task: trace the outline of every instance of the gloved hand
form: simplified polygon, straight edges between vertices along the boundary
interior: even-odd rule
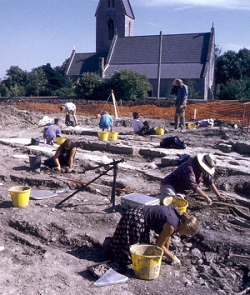
[[[172,257],[172,261],[177,263],[180,264],[181,264],[181,262],[175,255]]]

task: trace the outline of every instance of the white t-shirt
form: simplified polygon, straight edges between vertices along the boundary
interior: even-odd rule
[[[143,124],[139,119],[133,119],[132,124],[135,134],[136,133],[141,130],[144,125]]]
[[[67,102],[69,103],[65,103],[65,106],[64,104],[66,112],[70,113],[71,111],[74,115],[76,112],[76,105],[71,102]]]

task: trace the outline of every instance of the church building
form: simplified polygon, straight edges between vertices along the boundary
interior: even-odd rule
[[[171,34],[165,35],[160,32],[159,35],[134,36],[135,17],[129,0],[99,0],[95,15],[96,19],[96,52],[90,53],[77,53],[74,49],[71,55],[65,75],[71,77],[75,82],[83,73],[92,72],[99,74],[104,79],[108,79],[112,76],[114,72],[125,69],[132,71],[138,72],[147,76],[152,86],[152,91],[148,96],[157,97],[169,97],[171,92],[173,82],[175,78],[180,78],[191,88],[198,98],[208,100],[213,98],[214,86],[215,44],[214,28],[209,32],[203,32],[183,34]]]

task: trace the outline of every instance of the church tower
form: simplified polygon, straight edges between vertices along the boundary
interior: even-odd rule
[[[124,37],[133,36],[134,32],[134,20],[135,18],[129,0],[100,0],[95,14],[96,20],[96,53],[104,52],[108,52],[110,48],[114,35],[116,34],[120,37]]]

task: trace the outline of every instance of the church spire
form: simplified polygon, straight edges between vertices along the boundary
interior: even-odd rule
[[[110,48],[114,35],[116,34],[121,37],[133,36],[134,32],[134,19],[135,19],[131,5],[129,0],[99,0],[95,16],[96,16],[96,52],[108,52]]]

